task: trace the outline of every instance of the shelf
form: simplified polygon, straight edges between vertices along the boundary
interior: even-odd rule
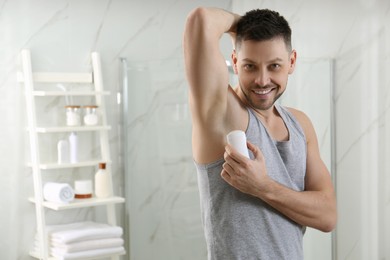
[[[56,203],[45,201],[41,204],[45,207],[54,210],[63,210],[80,208],[87,207],[100,206],[104,205],[113,204],[124,203],[125,199],[121,197],[110,197],[108,198],[101,198],[79,199],[75,199],[75,200],[71,202],[66,204]],[[29,198],[29,201],[35,203],[35,199],[33,198]]]
[[[103,126],[75,126],[53,127],[37,127],[36,130],[39,133],[46,133],[65,132],[75,132],[90,131],[109,130],[111,129],[111,126],[105,125]]]
[[[97,257],[91,257],[81,258],[84,260],[100,259],[105,258],[118,256],[122,256],[126,254],[124,251],[123,253],[115,254],[111,254],[101,255]],[[29,253],[31,257],[39,259],[43,259],[42,258],[38,252],[33,252],[33,251]],[[51,256],[47,259],[50,260],[57,260],[57,258]]]
[[[30,256],[37,259],[43,259],[43,257],[41,257],[41,254],[37,252],[32,251],[32,252],[29,253]],[[47,260],[56,260],[56,258],[54,257],[48,257]]]
[[[56,203],[42,200],[43,188],[45,179],[42,175],[43,170],[49,170],[47,174],[52,169],[65,169],[58,173],[62,176],[71,174],[73,168],[82,167],[95,167],[101,162],[112,163],[110,158],[110,141],[108,135],[111,126],[106,124],[107,120],[104,95],[110,95],[109,91],[104,91],[100,58],[99,54],[95,52],[91,54],[91,72],[85,73],[51,72],[32,72],[31,55],[28,49],[21,50],[22,72],[18,73],[18,82],[23,83],[26,97],[26,107],[28,127],[27,129],[30,141],[30,148],[31,166],[34,189],[34,195],[29,200],[35,204],[36,228],[42,242],[39,249],[33,249],[29,253],[33,258],[54,260],[59,258],[45,256],[50,250],[45,231],[47,209],[59,211],[99,206],[104,206],[108,225],[117,226],[116,204],[125,202],[124,198],[117,196],[102,198],[76,199],[69,203]],[[42,103],[47,96],[52,97],[61,97],[74,96],[78,98],[95,100],[90,102],[99,106],[99,114],[101,119],[99,125],[89,126],[84,125],[76,126],[66,126],[64,121],[60,126],[52,121],[48,121],[40,123],[38,119],[46,115],[38,112],[36,102]],[[58,164],[57,160],[41,163],[40,154],[43,149],[50,151],[55,140],[49,140],[49,142],[43,142],[41,133],[69,133],[71,132],[81,132],[92,139],[99,140],[101,156],[92,156],[89,160],[73,163]],[[112,251],[103,255],[92,257],[83,257],[82,260],[108,258],[116,260],[122,255],[126,254],[124,250]],[[109,189],[112,189],[112,176]],[[39,82],[36,89],[34,86],[36,82]],[[62,112],[59,116],[63,117]]]
[[[91,73],[62,73],[54,72],[36,72],[32,73],[31,71],[32,80],[35,82],[50,83],[85,83],[89,84],[93,83],[93,74]],[[27,81],[26,80],[23,73],[19,72],[17,75],[17,79],[19,83],[24,83]]]
[[[110,92],[106,91],[101,92],[93,91],[33,91],[33,95],[36,96],[86,96],[105,95],[110,95]]]
[[[95,160],[91,161],[87,161],[75,163],[65,163],[61,164],[55,163],[50,163],[40,164],[39,167],[41,169],[47,170],[48,169],[56,169],[75,168],[83,167],[96,166],[102,162],[111,163],[111,161],[105,162],[107,161],[101,160]],[[32,167],[32,163],[28,163],[28,167]]]

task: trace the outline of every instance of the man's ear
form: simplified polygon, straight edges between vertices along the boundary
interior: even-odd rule
[[[235,74],[238,74],[237,66],[237,62],[236,51],[234,48],[231,56],[232,62],[232,66]]]
[[[290,61],[289,59],[290,65],[288,73],[291,74],[294,72],[297,58],[297,54],[295,50],[292,50],[290,56]]]

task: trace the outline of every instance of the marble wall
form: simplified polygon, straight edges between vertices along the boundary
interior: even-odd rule
[[[143,62],[128,62],[128,88],[144,88],[144,93],[140,95],[134,94],[130,91],[128,97],[128,123],[125,131],[128,135],[127,142],[127,150],[128,166],[126,172],[126,192],[128,192],[127,213],[130,217],[128,221],[130,228],[130,255],[132,259],[206,259],[206,253],[202,228],[200,218],[199,198],[197,184],[197,177],[191,154],[191,124],[187,101],[186,84],[182,59],[168,59]]]
[[[390,102],[388,69],[390,65],[390,29],[389,25],[390,15],[390,3],[386,1],[352,1],[255,1],[248,0],[234,2],[233,9],[241,11],[256,7],[265,7],[278,10],[289,20],[294,32],[293,44],[298,51],[298,57],[321,58],[332,59],[334,63],[334,88],[333,99],[335,114],[335,148],[334,161],[335,169],[339,217],[336,233],[335,254],[336,259],[390,259],[390,250],[388,246],[390,239],[389,211],[390,205],[390,182],[389,153],[390,142],[389,137]]]
[[[34,71],[88,71],[90,67],[90,53],[95,50],[101,54],[105,87],[113,94],[106,98],[109,122],[112,126],[110,140],[113,163],[112,169],[116,194],[127,197],[126,207],[118,206],[119,222],[131,230],[127,246],[132,259],[204,259],[206,253],[201,232],[195,172],[191,160],[189,138],[189,116],[186,97],[186,84],[183,76],[181,40],[185,17],[192,8],[199,5],[216,6],[242,13],[252,8],[268,8],[278,10],[289,20],[293,30],[293,44],[298,52],[298,58],[309,59],[321,67],[325,61],[334,60],[334,93],[336,133],[336,173],[339,219],[336,235],[336,259],[390,259],[390,250],[387,246],[390,241],[390,163],[388,159],[390,151],[390,101],[388,69],[390,65],[390,2],[383,0],[312,1],[304,0],[177,1],[75,0],[0,0],[0,110],[4,117],[0,124],[0,163],[2,167],[0,178],[1,197],[0,232],[0,259],[31,259],[28,254],[35,231],[34,206],[25,199],[33,193],[31,170],[26,167],[29,151],[25,130],[26,122],[23,89],[15,80],[20,66],[18,55],[22,48],[31,49]],[[128,60],[129,90],[129,124],[124,128],[116,93],[122,93],[121,69],[120,57]],[[48,212],[49,222],[65,222],[85,218],[101,218],[99,208],[66,212],[62,214]],[[129,133],[129,158],[123,158],[123,130]],[[323,241],[320,234],[306,243],[316,249],[316,241]],[[330,260],[329,252],[312,251]],[[124,174],[124,161],[132,169]],[[330,78],[319,76],[321,85]],[[229,44],[224,47],[228,59],[230,50]],[[320,125],[320,137],[326,135]],[[329,236],[324,239],[329,244]]]
[[[281,104],[299,109],[305,112],[309,117],[316,131],[321,157],[330,171],[332,167],[332,140],[331,136],[332,132],[331,99],[333,79],[332,71],[333,67],[333,60],[329,59],[308,59],[302,58],[297,60],[296,69],[289,79],[288,88],[280,99]],[[324,233],[311,228],[307,228],[304,238],[304,253],[305,259],[327,260],[332,259],[332,237],[331,233]]]
[[[124,162],[133,163],[136,156],[129,158],[123,158],[123,149],[121,110],[117,94],[121,92],[122,83],[120,57],[126,57],[130,64],[138,64],[142,67],[150,63],[152,67],[167,65],[159,62],[167,59],[173,62],[172,68],[179,66],[182,59],[182,34],[185,18],[189,11],[198,5],[214,5],[229,9],[231,2],[207,1],[178,1],[174,0],[162,1],[148,0],[138,1],[116,0],[61,0],[57,1],[45,0],[0,0],[0,110],[4,116],[0,124],[0,162],[3,166],[0,182],[1,198],[0,230],[3,237],[0,243],[0,259],[31,259],[27,252],[31,249],[35,231],[35,217],[34,206],[26,200],[33,195],[31,169],[25,166],[29,156],[29,149],[26,131],[26,113],[23,87],[16,82],[16,75],[20,68],[19,52],[25,48],[31,49],[33,71],[50,71],[81,72],[90,71],[90,53],[96,51],[101,54],[104,85],[112,94],[104,99],[108,108],[108,122],[112,127],[110,134],[110,143],[115,194],[121,196],[130,196],[124,192]],[[165,131],[158,133],[159,128],[172,126],[160,125],[167,122],[159,120],[157,125],[152,124],[154,131],[148,130],[151,137],[137,148],[153,151],[147,161],[136,161],[132,167],[137,170],[140,163],[155,165],[156,179],[147,175],[142,180],[153,189],[144,189],[138,197],[133,197],[137,203],[126,205],[138,209],[138,203],[146,205],[142,209],[146,210],[154,220],[164,218],[161,227],[164,231],[169,227],[164,225],[171,222],[178,223],[171,232],[175,240],[166,239],[163,233],[156,233],[156,241],[165,241],[158,248],[166,246],[165,239],[172,247],[165,247],[168,255],[177,250],[178,255],[204,254],[204,250],[195,251],[200,247],[193,247],[190,253],[185,252],[190,245],[182,246],[180,238],[182,230],[191,231],[192,219],[198,220],[200,215],[196,208],[183,209],[179,208],[171,212],[167,205],[182,205],[186,203],[186,197],[181,200],[172,200],[171,194],[182,187],[181,182],[191,182],[188,200],[192,201],[197,199],[195,176],[187,163],[190,157],[188,152],[184,163],[178,162],[172,155],[179,153],[173,146],[164,147],[164,143],[152,143],[157,133],[168,138],[175,139],[176,135]],[[173,78],[160,78],[171,75],[171,71],[164,71],[159,75],[150,75],[150,81],[155,85],[149,90],[159,92],[157,98],[153,98],[154,94],[146,92],[146,88],[131,86],[130,91],[133,97],[143,104],[140,109],[158,109],[159,115],[174,116],[170,120],[188,121],[188,113],[182,114],[186,109],[185,87],[174,81],[175,87],[167,86]],[[149,247],[136,247],[157,230],[153,221],[141,227],[139,234],[135,225],[131,237],[132,247],[128,239],[127,246],[132,259],[157,259],[165,256],[158,251],[148,253]],[[105,219],[101,208],[92,209],[72,210],[60,213],[46,210],[48,223],[65,223],[85,219]],[[155,212],[143,198],[144,195],[152,197],[155,186],[161,180],[164,185],[166,204],[161,204]],[[126,224],[132,219],[137,219],[137,214],[127,215],[124,205],[118,207],[119,223],[127,228]],[[46,117],[52,117],[47,113],[60,101],[49,98],[41,108]],[[55,140],[49,140],[44,152],[51,159],[55,158]],[[89,169],[84,172],[72,172],[76,175],[92,176],[95,169]],[[183,166],[182,179],[171,178],[170,174],[179,172]],[[166,168],[164,172],[158,172],[158,165],[153,160],[165,164]],[[182,218],[183,214],[189,214],[190,223]],[[131,133],[137,134],[138,127],[129,128]],[[138,144],[142,137],[132,135],[137,141],[132,144]],[[175,120],[176,102],[180,106]],[[128,115],[145,112],[134,110]],[[132,171],[142,177],[143,171]],[[182,92],[176,99],[176,89]],[[187,139],[188,134],[184,134],[181,140]],[[188,125],[182,129],[189,133]],[[145,104],[139,97],[146,97]],[[159,156],[166,153],[166,157]],[[202,238],[196,238],[202,242]]]

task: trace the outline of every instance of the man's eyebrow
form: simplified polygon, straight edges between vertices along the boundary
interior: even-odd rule
[[[280,62],[285,61],[281,58],[278,57],[274,59],[269,62]]]
[[[278,58],[275,58],[271,60],[268,61],[268,63],[278,62],[282,62],[285,61],[281,58],[277,57]],[[249,58],[245,58],[241,61],[252,63],[258,63]]]
[[[248,58],[244,58],[242,61],[248,62],[251,63],[256,63],[256,62]]]

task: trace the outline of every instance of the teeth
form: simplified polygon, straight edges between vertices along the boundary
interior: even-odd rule
[[[261,95],[268,94],[270,92],[271,92],[272,89],[268,89],[264,90],[255,90],[253,91],[257,94],[263,94]]]

